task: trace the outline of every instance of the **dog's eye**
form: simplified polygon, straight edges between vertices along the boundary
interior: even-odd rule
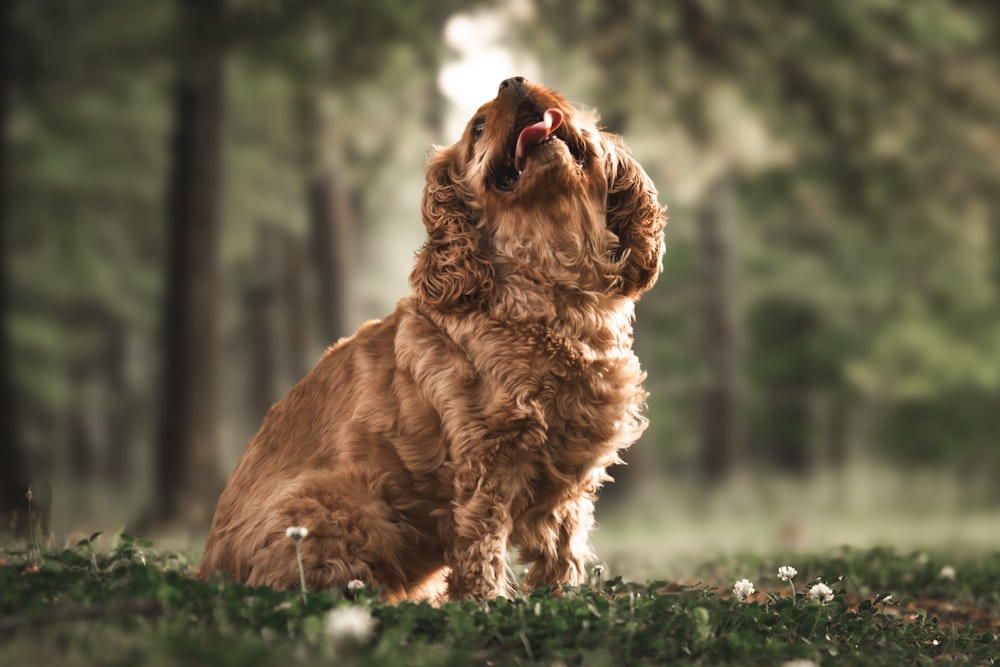
[[[473,139],[477,139],[484,133],[485,129],[486,122],[485,118],[481,117],[475,120],[472,126],[472,130],[471,131]]]

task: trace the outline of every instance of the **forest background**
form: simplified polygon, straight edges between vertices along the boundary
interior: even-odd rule
[[[22,524],[28,485],[39,509],[50,506],[56,536],[127,525],[132,533],[204,535],[224,479],[268,408],[310,368],[325,347],[367,319],[386,315],[407,291],[407,275],[424,233],[418,212],[428,148],[456,141],[466,119],[506,76],[525,75],[601,112],[604,126],[623,135],[670,207],[664,273],[637,309],[636,346],[648,376],[650,426],[598,506],[602,539],[624,553],[622,534],[641,535],[644,557],[732,546],[806,546],[871,541],[997,545],[1000,497],[1000,5],[990,0],[720,1],[534,0],[491,2],[384,0],[10,0],[0,4],[0,322],[0,507]]]

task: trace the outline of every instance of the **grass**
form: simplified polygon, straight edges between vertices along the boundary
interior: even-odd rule
[[[928,550],[955,555],[977,555],[1000,549],[1000,497],[988,497],[966,479],[949,471],[929,472],[905,471],[868,462],[803,478],[786,478],[776,475],[749,475],[714,489],[704,489],[697,480],[680,477],[656,478],[629,487],[631,492],[620,504],[608,505],[603,497],[598,506],[598,529],[591,535],[597,552],[609,569],[629,580],[643,581],[649,578],[691,579],[702,562],[741,553],[774,554],[793,560],[798,553],[829,553],[845,545],[868,549],[891,544],[900,552]]]
[[[920,552],[900,553],[888,548],[831,550],[815,555],[796,555],[793,562],[756,556],[729,556],[695,565],[691,581],[632,583],[595,573],[589,585],[560,593],[540,590],[483,604],[453,603],[437,608],[424,604],[383,605],[374,591],[362,590],[351,601],[330,593],[275,592],[216,581],[201,583],[189,578],[194,554],[156,550],[150,542],[119,534],[102,550],[96,535],[70,549],[39,554],[27,546],[15,545],[0,553],[0,665],[330,665],[620,665],[625,664],[778,665],[797,660],[819,665],[995,664],[1000,648],[996,634],[1000,615],[1000,552],[951,558]],[[732,594],[733,584],[743,577],[754,582],[756,593],[743,602]],[[821,579],[835,592],[826,604],[809,598],[809,588]],[[779,581],[776,569],[791,564],[799,573],[791,582]]]

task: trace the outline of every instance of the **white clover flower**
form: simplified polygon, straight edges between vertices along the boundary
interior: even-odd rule
[[[347,589],[350,591],[357,591],[365,589],[366,587],[365,583],[359,579],[355,579],[347,582]]]
[[[956,569],[950,565],[946,565],[941,568],[939,575],[941,579],[951,580],[955,579],[957,574]]]
[[[811,587],[809,591],[809,595],[811,599],[819,601],[824,604],[832,600],[834,596],[834,593],[832,589],[824,583],[820,582]]]
[[[788,581],[794,578],[798,574],[797,570],[793,567],[787,565],[779,567],[777,575],[780,580],[784,581]]]
[[[754,594],[755,590],[753,583],[744,578],[736,582],[733,588],[733,593],[739,601],[746,602],[750,596]]]
[[[298,542],[304,538],[308,535],[308,529],[304,527],[299,526],[297,527],[290,527],[286,529],[286,537],[295,541]]]
[[[781,667],[818,667],[817,663],[811,660],[805,659],[796,659],[781,663]]]
[[[328,638],[335,644],[348,643],[364,643],[370,638],[376,622],[367,609],[353,605],[334,608],[325,615],[324,629]]]

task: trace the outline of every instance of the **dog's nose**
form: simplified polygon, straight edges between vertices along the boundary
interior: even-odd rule
[[[501,82],[498,92],[505,92],[503,91],[513,92],[522,88],[523,88],[526,83],[525,77],[521,76],[515,76],[507,79]]]

